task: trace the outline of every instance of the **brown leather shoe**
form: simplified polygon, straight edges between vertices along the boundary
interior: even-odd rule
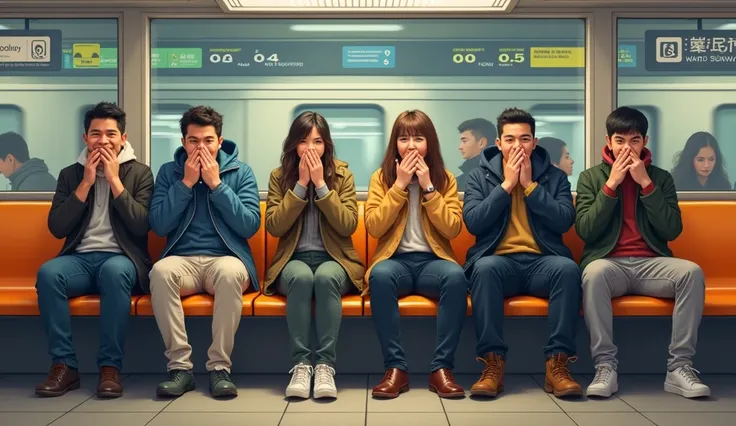
[[[116,368],[109,366],[104,366],[100,368],[100,375],[97,390],[97,394],[98,398],[117,398],[123,396],[123,389],[120,382],[119,373]]]
[[[569,357],[562,353],[560,353],[547,359],[546,364],[546,371],[544,389],[546,393],[553,393],[555,397],[582,396],[583,392],[582,387],[572,379],[567,363],[576,361],[577,357]]]
[[[35,394],[42,397],[56,397],[61,396],[71,390],[75,390],[80,388],[80,380],[78,371],[70,368],[64,364],[53,364],[45,382],[36,386],[35,390]]]
[[[451,398],[464,397],[465,395],[464,389],[456,383],[451,370],[445,368],[441,368],[430,374],[429,383],[429,387],[430,391],[437,393],[438,396],[444,398]]]
[[[386,371],[382,380],[372,391],[372,396],[379,398],[397,398],[400,394],[409,390],[409,386],[408,373],[397,368],[391,368]]]
[[[504,390],[504,368],[505,362],[499,354],[489,353],[483,358],[476,358],[485,364],[484,369],[479,379],[471,388],[470,395],[477,396],[495,397]]]

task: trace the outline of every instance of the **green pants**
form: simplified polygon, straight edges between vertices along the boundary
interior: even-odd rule
[[[334,368],[336,357],[336,344],[342,317],[342,295],[346,294],[353,286],[345,270],[325,252],[321,251],[296,252],[280,273],[277,291],[287,297],[286,317],[292,346],[292,357],[295,364],[302,362],[311,365],[310,337],[313,297],[315,301],[315,324],[318,346],[316,353],[316,364],[326,364]]]

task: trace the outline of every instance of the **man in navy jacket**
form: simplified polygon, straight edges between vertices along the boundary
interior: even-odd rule
[[[222,116],[211,108],[200,106],[186,111],[180,122],[183,146],[174,153],[175,161],[163,165],[158,173],[149,215],[152,229],[158,235],[167,237],[167,242],[160,261],[153,266],[150,283],[153,311],[165,344],[168,363],[169,378],[157,387],[158,396],[179,396],[195,387],[192,374],[191,347],[187,341],[181,297],[205,291],[215,297],[212,328],[213,341],[208,351],[207,369],[210,373],[210,392],[216,397],[237,395],[237,389],[230,378],[231,354],[242,311],[242,295],[249,286],[258,291],[256,267],[247,240],[260,229],[260,207],[256,181],[250,167],[237,160],[238,152],[236,143],[222,138]]]
[[[464,221],[469,232],[476,236],[476,244],[469,249],[465,269],[469,277],[477,341],[477,354],[486,365],[480,379],[472,386],[471,395],[497,396],[503,389],[503,371],[507,349],[503,336],[504,298],[523,294],[549,298],[550,337],[544,350],[546,361],[545,391],[558,397],[582,395],[582,388],[570,376],[568,363],[575,353],[575,334],[580,309],[581,275],[569,249],[563,243],[562,236],[574,224],[575,214],[569,182],[564,172],[553,166],[546,151],[536,144],[534,118],[527,112],[514,108],[504,111],[498,118],[497,127],[499,136],[495,145],[482,151],[480,166],[469,173],[464,196]]]

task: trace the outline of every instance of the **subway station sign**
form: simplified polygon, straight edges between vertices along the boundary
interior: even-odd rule
[[[736,74],[736,31],[714,30],[682,30],[676,31],[652,30],[645,33],[646,67],[647,71],[674,72],[713,72],[721,74]]]
[[[13,30],[0,30],[0,73],[7,70],[54,71],[61,70],[61,30],[35,30],[31,31]]]

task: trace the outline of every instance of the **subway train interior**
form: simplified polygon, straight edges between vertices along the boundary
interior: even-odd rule
[[[736,0],[0,0],[0,351],[0,426],[73,425],[282,425],[480,425],[497,422],[506,425],[736,425],[736,327],[736,271],[733,267],[736,222]],[[362,262],[369,267],[380,243],[366,229],[366,206],[372,174],[381,166],[396,118],[407,109],[426,112],[435,127],[445,168],[458,179],[458,200],[465,199],[465,182],[478,149],[494,147],[500,135],[496,119],[506,108],[518,107],[535,117],[534,134],[553,165],[565,171],[574,200],[579,194],[580,173],[601,164],[608,145],[606,119],[619,106],[633,107],[645,115],[652,164],[671,173],[683,230],[668,243],[675,257],[698,264],[705,278],[702,319],[693,334],[698,346],[690,359],[697,378],[710,387],[710,396],[689,399],[664,390],[677,329],[678,299],[629,292],[611,301],[616,347],[618,391],[609,398],[559,398],[548,392],[549,373],[543,350],[553,328],[548,299],[526,295],[507,297],[504,302],[505,388],[495,399],[471,395],[470,389],[488,365],[476,349],[478,331],[469,305],[454,359],[454,380],[464,388],[464,398],[444,398],[432,391],[431,365],[438,341],[438,301],[412,293],[398,298],[402,339],[411,382],[410,390],[391,400],[372,396],[384,373],[384,357],[372,316],[369,292],[344,294],[334,370],[338,397],[329,399],[285,397],[294,367],[285,296],[246,292],[229,371],[240,392],[232,399],[213,398],[208,385],[212,375],[206,366],[213,337],[214,298],[205,292],[181,298],[197,388],[175,399],[157,396],[157,385],[166,378],[169,353],[147,292],[131,295],[119,379],[125,394],[113,399],[98,396],[100,341],[105,339],[100,290],[69,297],[67,319],[44,326],[36,288],[39,268],[59,255],[64,241],[49,231],[49,214],[62,170],[86,156],[85,113],[101,101],[114,102],[127,112],[126,135],[137,161],[149,166],[155,180],[183,142],[180,119],[189,108],[207,104],[225,117],[221,136],[237,145],[239,160],[251,168],[260,198],[261,227],[248,241],[261,283],[276,254],[280,239],[266,231],[266,204],[272,170],[278,168],[291,123],[304,111],[319,112],[328,122],[337,158],[346,162],[354,177],[359,221],[351,239]],[[52,399],[38,396],[33,389],[53,374],[49,329],[70,322],[82,386]],[[587,320],[581,309],[573,340],[576,350],[568,368],[585,390],[598,372]],[[462,267],[475,240],[465,225],[451,243],[454,258]],[[562,238],[579,264],[586,241],[572,225]],[[147,244],[151,263],[160,259],[166,240],[150,231]],[[30,186],[26,175],[38,172],[54,177]],[[320,344],[315,329],[311,331],[312,350]]]

